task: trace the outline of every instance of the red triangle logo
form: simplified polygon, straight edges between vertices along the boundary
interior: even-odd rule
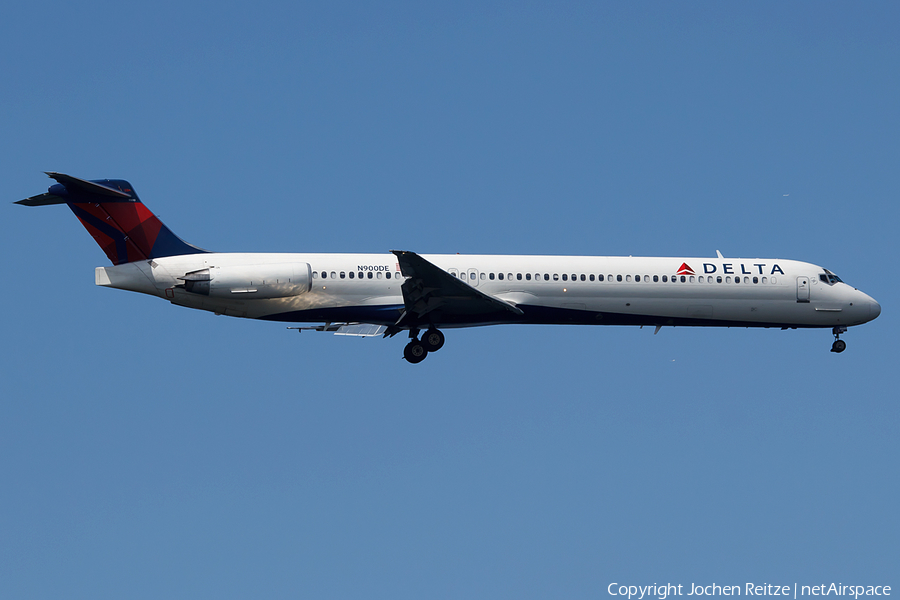
[[[677,274],[682,275],[693,275],[695,274],[692,268],[688,265],[686,263],[682,263],[680,267],[677,272]]]

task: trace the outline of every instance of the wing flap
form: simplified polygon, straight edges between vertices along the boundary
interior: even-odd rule
[[[330,332],[336,335],[359,337],[370,337],[382,335],[387,328],[386,326],[366,323],[327,323],[323,325],[296,327],[289,327],[286,329],[293,329],[299,332],[306,331]]]

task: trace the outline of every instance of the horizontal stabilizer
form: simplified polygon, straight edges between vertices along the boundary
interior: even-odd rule
[[[45,172],[48,176],[64,186],[71,193],[76,192],[103,197],[103,202],[126,201],[133,201],[137,199],[132,189],[120,190],[116,189],[97,183],[54,172]]]
[[[59,204],[64,204],[68,201],[60,196],[49,193],[44,193],[39,195],[33,196],[13,203],[32,207],[37,206],[43,206]]]

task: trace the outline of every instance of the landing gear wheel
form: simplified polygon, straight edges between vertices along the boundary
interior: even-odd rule
[[[839,353],[843,352],[846,348],[846,342],[839,339],[840,334],[844,333],[848,330],[846,326],[835,326],[832,330],[835,340],[830,351],[835,353]]]
[[[421,342],[428,352],[435,352],[442,348],[445,341],[445,337],[443,333],[436,329],[429,329],[424,335]]]
[[[427,357],[428,352],[422,342],[414,339],[408,343],[404,349],[404,358],[409,362],[416,365]]]

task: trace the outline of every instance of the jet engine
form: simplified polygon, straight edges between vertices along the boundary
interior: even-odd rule
[[[277,263],[275,264],[264,264],[211,267],[190,272],[179,278],[184,281],[184,289],[188,292],[200,295],[219,298],[244,298],[265,299],[291,297],[308,292],[311,287],[311,269],[309,263]]]

